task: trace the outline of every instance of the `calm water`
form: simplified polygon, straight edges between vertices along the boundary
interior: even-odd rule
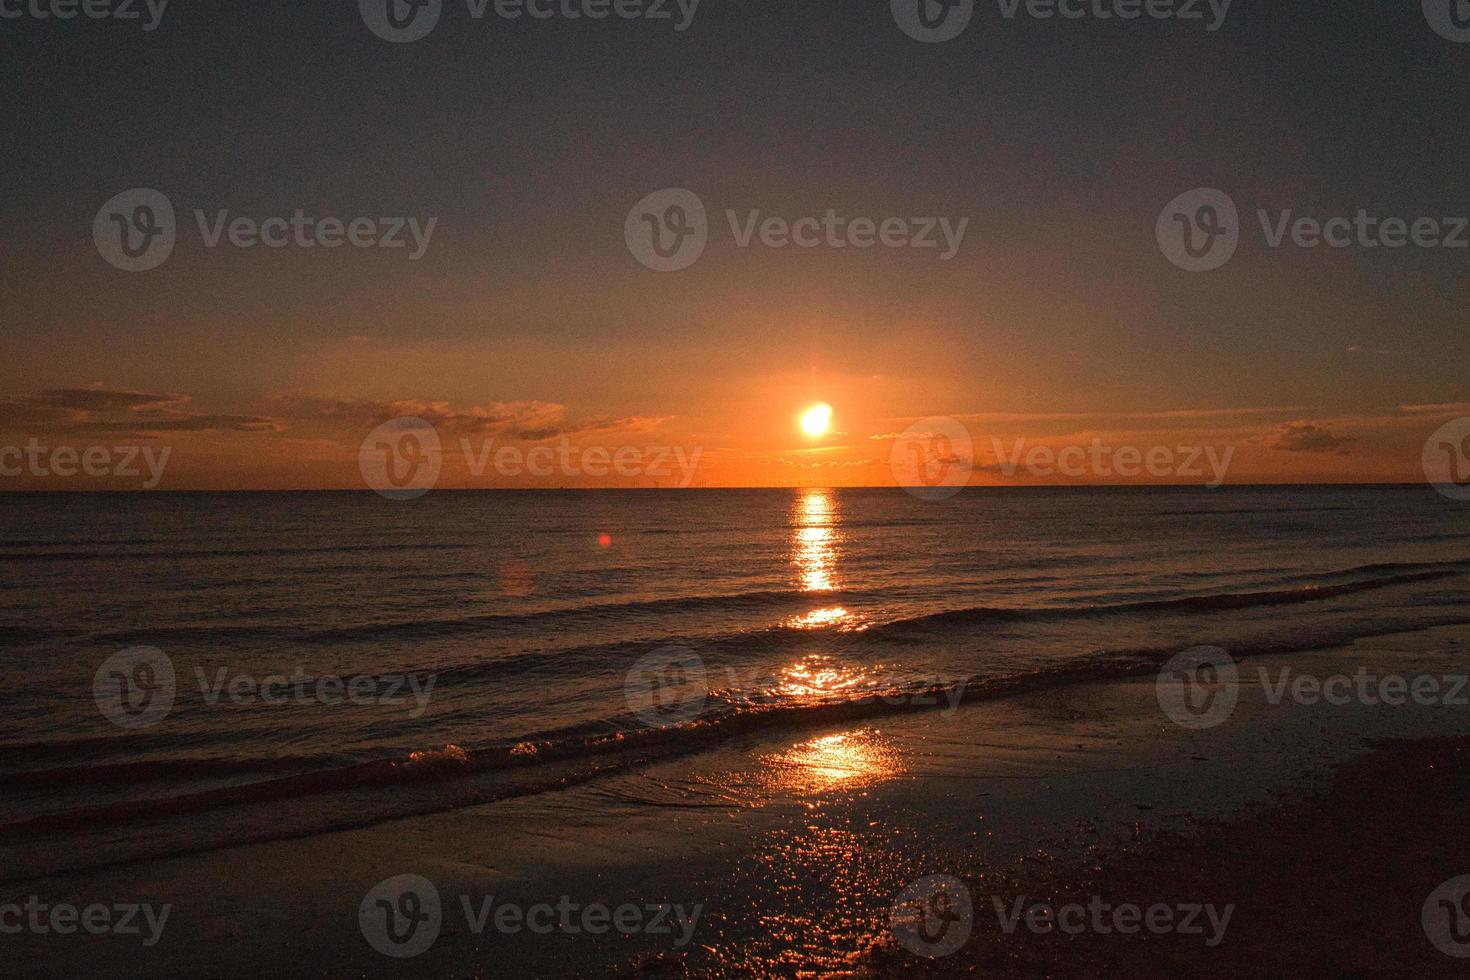
[[[1236,654],[1308,648],[1364,636],[1470,620],[1466,510],[1423,488],[1245,489],[972,491],[943,502],[924,502],[897,490],[437,493],[403,504],[367,494],[10,495],[0,518],[0,610],[5,678],[0,726],[0,816],[9,866],[30,872],[152,850],[180,850],[463,805],[587,776],[589,761],[689,749],[739,732],[838,710],[914,711],[917,691],[1000,697],[1014,685],[1061,683],[1149,669],[1189,645],[1218,644]],[[153,647],[175,672],[170,710],[147,725],[120,728],[99,711],[99,668],[115,653]],[[275,674],[300,683],[263,703],[252,685]],[[315,683],[324,677],[358,685],[356,704]],[[131,709],[160,675],[132,672]],[[78,858],[77,831],[95,838]]]

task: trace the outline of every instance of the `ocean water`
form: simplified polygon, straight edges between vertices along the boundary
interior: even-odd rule
[[[1321,648],[1356,638],[1470,621],[1470,536],[1464,507],[1418,487],[972,490],[945,501],[924,501],[899,490],[437,492],[407,503],[363,493],[5,495],[0,513],[0,698],[0,879],[343,827],[540,791],[772,727],[908,711],[1151,670],[1189,646],[1219,645],[1238,657]]]

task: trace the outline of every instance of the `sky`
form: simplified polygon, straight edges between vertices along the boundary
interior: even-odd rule
[[[1220,23],[1176,18],[1037,17],[1000,0],[978,0],[963,32],[936,44],[910,37],[889,4],[707,0],[662,18],[474,17],[469,0],[445,0],[432,31],[394,44],[370,28],[375,3],[168,4],[151,31],[144,20],[34,17],[31,0],[0,0],[0,152],[8,187],[0,199],[0,489],[132,489],[147,483],[111,463],[72,475],[56,447],[168,450],[159,489],[363,488],[378,428],[422,418],[439,441],[438,487],[893,485],[904,439],[919,437],[940,467],[959,465],[974,484],[1200,482],[1182,461],[1230,451],[1226,483],[1422,481],[1421,454],[1432,432],[1470,414],[1466,322],[1470,200],[1463,178],[1470,160],[1470,45],[1443,36],[1417,2],[1234,2]],[[1235,208],[1235,249],[1220,267],[1189,272],[1162,242],[1180,214],[1204,227],[1195,190],[1221,190]],[[1426,243],[1391,248],[1354,230],[1343,247],[1307,247],[1310,229],[1271,241],[1283,219],[1434,219]],[[682,244],[665,189],[685,190],[704,212],[702,251],[685,266],[662,272],[636,235],[648,220]],[[134,272],[106,240],[161,197],[174,212],[173,249],[153,268]],[[1176,462],[1119,476],[1118,450],[1170,450]],[[1079,447],[1087,461],[1062,473],[1030,452]],[[832,406],[828,431],[810,436],[797,421],[816,402]],[[557,455],[551,467],[525,464],[539,446]],[[955,422],[970,445],[934,440]]]

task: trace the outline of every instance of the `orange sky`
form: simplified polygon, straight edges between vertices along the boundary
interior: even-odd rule
[[[1147,484],[1209,485],[1266,482],[1415,482],[1423,478],[1420,460],[1426,437],[1446,421],[1470,415],[1470,403],[1390,407],[1371,413],[1338,414],[1308,405],[1182,408],[1144,412],[942,412],[953,404],[938,390],[931,400],[912,397],[912,380],[898,376],[824,374],[812,371],[753,378],[722,393],[724,399],[664,410],[652,400],[636,414],[595,413],[550,401],[386,401],[275,391],[243,404],[215,406],[185,393],[146,393],[91,384],[12,397],[0,406],[0,489],[211,489],[366,488],[359,458],[370,432],[397,418],[423,419],[439,441],[437,487],[889,486],[913,480],[895,460],[895,442],[918,444],[933,477],[939,467],[963,473],[974,485]],[[139,477],[85,471],[57,447],[117,450],[142,446]],[[799,414],[818,400],[834,407],[829,430],[817,437],[801,431]],[[167,450],[166,464],[151,482],[145,464]],[[906,443],[896,450],[904,459],[914,450]]]

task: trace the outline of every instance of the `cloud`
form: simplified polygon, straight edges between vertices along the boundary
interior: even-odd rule
[[[1345,448],[1354,439],[1338,436],[1324,426],[1299,421],[1282,425],[1268,436],[1268,446],[1273,449],[1290,452],[1315,453],[1335,453],[1339,455],[1349,455],[1350,451]]]
[[[60,409],[72,409],[84,412],[108,412],[129,410],[133,411],[187,403],[190,396],[175,394],[153,394],[97,387],[54,389],[41,392],[34,401]]]
[[[154,394],[93,385],[82,388],[48,389],[36,395],[0,399],[0,429],[67,434],[120,434],[143,435],[167,432],[235,431],[244,432],[280,431],[284,426],[280,421],[270,417],[190,413],[177,408],[191,401],[190,396],[179,394]]]
[[[193,415],[182,413],[174,413],[167,416],[146,417],[121,421],[92,421],[79,423],[71,427],[69,431],[81,433],[233,431],[242,432],[280,432],[285,427],[279,420],[258,416],[216,415]]]
[[[1219,418],[1242,418],[1261,415],[1290,415],[1316,411],[1312,406],[1289,406],[1236,407],[1208,409],[1182,409],[1142,412],[1124,411],[1060,412],[1027,413],[1023,412],[976,412],[960,413],[950,417],[961,422],[986,423],[1031,423],[1093,421],[1103,422],[1139,421],[1204,420]],[[873,420],[882,423],[915,422],[922,420],[917,416]],[[886,433],[870,437],[876,439],[891,438],[898,433]]]
[[[277,397],[290,407],[286,410],[301,418],[341,420],[356,428],[372,428],[396,418],[415,417],[428,422],[444,436],[499,435],[531,442],[596,431],[647,432],[669,420],[668,416],[636,416],[568,422],[566,406],[557,403],[537,401],[496,402],[460,409],[445,401],[403,400],[388,402],[351,399],[324,399],[308,396],[283,395]]]
[[[1470,402],[1408,405],[1400,405],[1398,410],[1406,414],[1450,417],[1461,416],[1470,416]]]

